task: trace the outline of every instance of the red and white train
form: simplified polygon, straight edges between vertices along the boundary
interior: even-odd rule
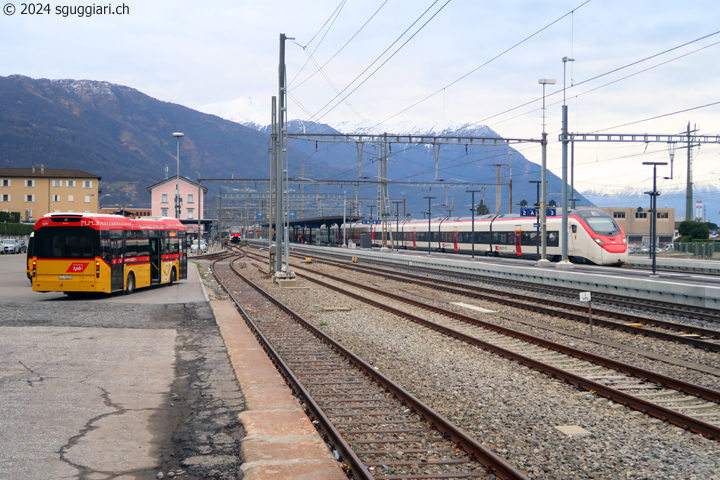
[[[392,232],[393,242],[388,232],[386,245],[395,249],[395,242],[403,249],[462,253],[469,254],[474,250],[475,254],[491,256],[509,256],[517,258],[539,258],[541,246],[537,217],[525,217],[514,214],[475,216],[473,245],[473,229],[471,217],[454,218],[442,217],[430,220],[412,219],[388,222],[388,230]],[[604,211],[592,208],[571,210],[568,215],[568,258],[575,263],[620,266],[628,262],[627,237],[618,223]],[[562,219],[560,215],[547,217],[547,235],[546,252],[548,260],[557,261],[561,260],[561,229]],[[370,234],[373,246],[382,246],[382,228],[380,224],[351,223],[346,226],[347,239],[361,245],[363,234]],[[329,229],[313,230],[314,243],[342,243],[342,230],[334,226]]]
[[[230,229],[229,234],[230,238],[230,242],[234,244],[239,243],[240,240],[242,236],[242,228],[239,226],[232,226]]]

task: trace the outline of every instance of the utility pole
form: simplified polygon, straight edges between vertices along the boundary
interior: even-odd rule
[[[686,203],[686,221],[692,221],[694,218],[692,207],[693,200],[692,157],[692,150],[691,133],[697,132],[697,129],[691,131],[689,122],[688,121],[686,136],[687,134],[687,170]]]
[[[472,252],[471,259],[475,259],[475,231],[474,226],[476,209],[474,197],[476,192],[484,192],[484,188],[483,190],[466,190],[466,193],[471,193],[471,219],[472,217],[471,224],[471,238]]]
[[[432,234],[431,227],[431,200],[437,198],[435,197],[429,196],[423,198],[428,199],[428,251],[428,255],[432,254],[431,253]]]
[[[289,262],[287,258],[289,254],[289,249],[287,235],[288,233],[285,227],[286,219],[284,213],[284,166],[287,150],[284,144],[287,134],[285,122],[287,113],[285,99],[286,101],[286,78],[285,55],[285,43],[287,39],[286,34],[280,34],[279,49],[279,62],[278,77],[279,83],[277,127],[276,172],[276,224],[279,228],[276,231],[276,250],[275,267],[276,275],[282,271],[283,244],[284,244],[286,261],[284,278],[290,278]]]
[[[508,164],[491,164],[496,167],[496,208],[495,213],[500,215],[501,207],[501,166],[508,166]],[[512,188],[512,184],[510,181],[510,188]],[[512,211],[512,206],[509,210]],[[511,197],[510,197],[512,202],[512,195]]]
[[[657,198],[660,194],[657,190],[656,182],[657,174],[657,165],[667,165],[667,162],[643,162],[643,165],[653,165],[653,191],[644,193],[651,195],[651,205],[650,209],[651,219],[651,237],[650,244],[652,263],[652,270],[651,277],[656,277],[656,231],[657,209]]]
[[[569,262],[568,255],[568,134],[568,109],[565,100],[565,93],[566,89],[565,80],[565,74],[566,66],[568,61],[572,62],[575,59],[563,57],[564,80],[563,87],[562,126],[562,204],[562,219],[560,236],[561,240],[561,246],[562,258],[561,262],[557,264],[557,268],[572,268],[572,264]]]
[[[547,134],[545,130],[546,125],[545,108],[545,85],[555,85],[556,79],[540,79],[538,83],[543,85],[543,98],[542,117],[543,121],[542,123],[543,129],[541,146],[542,150],[541,191],[540,219],[541,239],[541,257],[537,265],[540,266],[546,266],[550,263],[547,259],[547,236],[546,213],[547,185]]]
[[[540,244],[538,244],[537,240],[540,236],[540,221],[539,217],[540,213],[539,214],[540,202],[540,187],[541,181],[534,180],[536,181],[529,181],[529,183],[536,184],[536,201],[535,205],[536,211],[536,254],[539,255]]]

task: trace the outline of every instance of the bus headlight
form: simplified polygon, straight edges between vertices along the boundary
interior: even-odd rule
[[[602,241],[600,238],[593,238],[593,239],[597,244],[601,246],[604,245],[603,239]]]

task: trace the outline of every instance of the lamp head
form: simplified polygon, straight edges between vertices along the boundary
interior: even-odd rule
[[[539,84],[548,85],[552,85],[556,84],[556,80],[554,79],[539,79],[538,82]]]
[[[175,137],[183,137],[184,135],[185,134],[178,132],[176,132],[172,134]]]

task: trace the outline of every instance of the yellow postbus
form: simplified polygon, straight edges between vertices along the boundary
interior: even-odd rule
[[[100,292],[107,293],[120,292],[131,293],[137,288],[163,284],[171,284],[178,280],[187,278],[187,246],[184,226],[175,218],[153,218],[131,219],[123,216],[85,213],[56,213],[45,215],[36,222],[33,241],[32,257],[27,260],[31,263],[32,289],[39,292],[62,292],[69,294]]]

